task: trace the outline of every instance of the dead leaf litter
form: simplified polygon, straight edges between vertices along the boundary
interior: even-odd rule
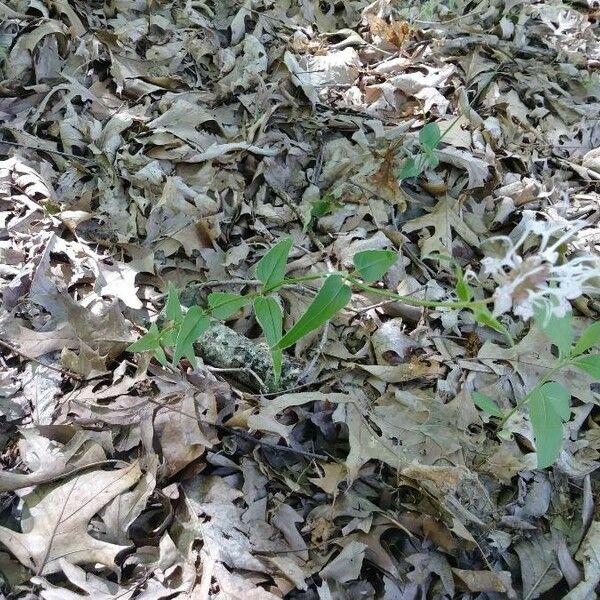
[[[600,430],[599,389],[592,378],[568,368],[558,376],[573,396],[565,443],[553,469],[536,469],[534,433],[525,413],[512,413],[503,437],[470,395],[479,389],[509,411],[555,364],[554,348],[530,320],[534,302],[552,289],[561,310],[574,307],[574,329],[579,332],[599,317],[600,14],[594,2],[417,1],[188,1],[184,2],[7,0],[0,3],[0,336],[0,584],[3,598],[248,599],[595,598],[599,583],[600,518],[597,507]],[[180,290],[183,305],[204,304],[209,291],[243,291],[257,261],[285,235],[294,239],[287,273],[297,276],[351,267],[356,251],[393,249],[400,256],[382,281],[386,289],[431,300],[454,301],[455,263],[478,294],[494,298],[491,306],[516,345],[463,310],[424,309],[356,290],[349,305],[323,330],[310,334],[286,353],[282,386],[276,390],[255,320],[246,308],[211,328],[198,344],[199,364],[174,370],[124,350],[158,319],[170,283]],[[423,164],[418,177],[398,177],[410,158],[420,161],[419,131],[434,121],[443,135],[434,164]],[[287,329],[309,305],[315,289],[283,289]]]

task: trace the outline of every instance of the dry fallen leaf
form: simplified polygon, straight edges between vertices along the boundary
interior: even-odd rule
[[[554,366],[554,349],[527,320],[533,299],[558,291],[578,333],[596,319],[599,161],[598,13],[591,0],[501,3],[389,1],[89,2],[5,0],[0,2],[0,338],[0,459],[2,592],[53,600],[115,597],[265,600],[288,598],[539,597],[565,594],[574,600],[593,598],[598,584],[592,474],[600,462],[596,392],[588,375],[568,368],[555,376],[573,395],[563,450],[551,473],[538,469],[527,411],[518,410],[499,431],[497,417],[485,415],[471,397],[474,390],[488,395],[506,414]],[[217,325],[197,345],[198,365],[159,366],[150,353],[126,354],[125,347],[154,324],[161,327],[169,284],[178,288],[185,305],[205,306],[210,292],[251,293],[257,290],[255,263],[286,236],[293,240],[287,277],[354,270],[354,255],[363,250],[392,249],[397,260],[374,288],[449,303],[469,293],[458,279],[464,273],[476,300],[494,299],[493,309],[516,342],[513,346],[469,311],[414,306],[355,287],[352,299],[337,318],[286,350],[284,393],[257,395],[256,374],[270,373],[270,358],[250,306]],[[310,280],[281,290],[286,332],[310,304],[320,282]],[[412,159],[426,170],[406,179]]]
[[[567,600],[581,600],[594,597],[595,591],[600,581],[600,522],[594,521],[591,525],[576,555],[576,559],[580,561],[583,565],[584,571],[584,579],[573,588],[564,598]]]
[[[137,462],[122,469],[111,471],[93,471],[73,477],[67,481],[54,486],[38,487],[24,498],[30,514],[21,524],[22,534],[0,526],[0,541],[26,566],[42,576],[61,570],[60,559],[68,557],[72,563],[100,563],[110,567],[114,564],[115,556],[126,547],[104,542],[91,536],[88,532],[89,520],[111,500],[131,487],[142,474]]]

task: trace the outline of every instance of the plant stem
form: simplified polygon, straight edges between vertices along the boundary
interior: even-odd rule
[[[322,279],[336,274],[340,275],[350,284],[364,291],[414,306],[430,308],[450,308],[457,309],[470,308],[478,306],[484,306],[493,302],[491,298],[487,299],[470,301],[451,302],[447,301],[431,301],[422,299],[409,295],[401,295],[391,291],[373,287],[367,285],[359,279],[348,273],[335,271],[285,279],[284,281],[263,290],[263,293],[268,293],[276,290],[285,285],[294,285],[300,283]]]
[[[274,291],[284,286],[289,285],[295,285],[306,282],[315,281],[320,279],[324,279],[332,275],[339,274],[344,275],[336,271],[332,271],[330,272],[326,272],[315,274],[297,277],[287,278],[280,282],[263,289],[264,294]]]
[[[492,298],[470,301],[450,302],[452,301],[431,301],[422,299],[409,295],[401,295],[391,291],[373,287],[367,285],[357,278],[347,272],[331,271],[303,276],[287,278],[260,291],[256,292],[252,292],[246,296],[254,297],[271,293],[285,286],[296,285],[302,283],[324,279],[332,275],[340,275],[350,284],[364,291],[414,306],[429,308],[446,308],[461,309],[487,305],[493,302]],[[234,283],[241,285],[257,285],[257,280],[238,280]],[[204,285],[208,286],[212,282],[206,282]]]
[[[469,308],[477,306],[487,305],[494,300],[489,299],[470,301],[451,302],[443,301],[431,301],[425,300],[409,295],[400,295],[390,291],[372,287],[365,284],[360,280],[349,274],[342,274],[348,282],[362,290],[384,297],[399,301],[409,305],[430,308],[451,308],[458,309]]]

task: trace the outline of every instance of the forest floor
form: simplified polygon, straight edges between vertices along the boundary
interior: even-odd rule
[[[594,349],[600,340],[600,9],[597,2],[528,1],[258,0],[3,0],[0,6],[0,586],[5,598],[77,599],[354,600],[595,598],[600,578],[600,513],[596,502],[600,461],[599,356]],[[277,390],[269,365],[256,374],[254,353],[269,355],[253,308],[243,300],[223,318],[229,346],[218,335],[180,353],[166,342],[156,354],[126,350],[140,337],[184,311],[175,300],[203,307],[224,294],[250,295],[263,278],[254,265],[280,242],[290,239],[285,285],[276,294],[288,333],[315,299],[321,273],[353,273],[347,300],[285,347],[286,376]],[[356,262],[356,254],[393,259],[371,278]],[[240,343],[246,358],[234,361]],[[167,296],[175,302],[163,315]]]

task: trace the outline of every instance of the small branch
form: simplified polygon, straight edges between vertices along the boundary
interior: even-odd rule
[[[328,460],[328,456],[324,455],[277,444],[258,439],[246,432],[222,425],[216,425],[217,428],[232,435],[235,435],[249,442],[279,451],[292,453],[309,458],[324,460]]]
[[[40,152],[46,152],[75,160],[81,163],[97,164],[96,160],[78,156],[74,154],[52,149],[36,146],[30,145],[23,143],[10,141],[2,139],[0,140],[0,144],[5,144],[17,147],[20,147]]]
[[[258,280],[234,279],[227,280],[210,280],[205,282],[195,283],[191,284],[194,288],[199,289],[217,287],[228,287],[243,286],[248,285],[255,286],[262,285],[262,281]]]
[[[341,374],[351,370],[347,368],[343,368],[337,370],[337,371],[314,381],[305,383],[289,388],[274,392],[270,392],[262,394],[253,394],[250,396],[255,397],[264,398],[278,396],[303,390],[314,386],[323,384],[335,379],[339,379]]]
[[[84,380],[83,376],[68,370],[48,364],[26,354],[7,342],[0,340],[0,346],[4,347],[4,348],[28,361],[34,362],[39,365],[67,376],[80,381]]]
[[[228,368],[214,367],[207,364],[207,368],[210,372],[217,373],[238,373],[242,372],[251,375],[257,381],[259,385],[259,389],[264,390],[268,389],[264,381],[260,378],[258,374],[250,368],[246,367],[232,367]]]

